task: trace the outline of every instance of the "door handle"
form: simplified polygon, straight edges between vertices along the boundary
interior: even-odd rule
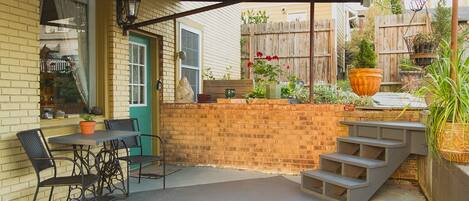
[[[163,86],[163,82],[161,80],[157,80],[156,83],[156,90],[158,91],[162,90]]]

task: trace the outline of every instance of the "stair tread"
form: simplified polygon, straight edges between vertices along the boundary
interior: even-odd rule
[[[426,128],[424,124],[417,122],[404,122],[396,121],[392,122],[376,121],[343,121],[340,123],[347,125],[352,125],[371,126],[376,126],[388,128],[398,128],[412,130],[420,130],[425,131]]]
[[[386,165],[386,162],[381,160],[377,160],[364,158],[362,157],[345,154],[337,153],[333,153],[331,154],[320,154],[321,158],[323,158],[344,163],[361,167],[369,168],[373,168],[382,167]]]
[[[346,177],[336,174],[321,170],[308,170],[310,171],[305,171],[301,173],[305,176],[306,176],[321,180],[328,183],[343,187],[349,189],[354,189],[363,187],[367,186],[367,182],[364,180],[357,179]]]
[[[389,148],[401,147],[405,146],[404,142],[399,141],[395,140],[374,139],[373,138],[349,136],[347,137],[341,137],[337,138],[337,140],[345,142],[360,144],[362,144],[374,146]]]

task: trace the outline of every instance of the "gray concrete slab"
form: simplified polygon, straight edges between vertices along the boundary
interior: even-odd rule
[[[181,170],[172,174],[167,177],[167,189],[172,188],[224,182],[246,180],[251,179],[268,178],[278,175],[245,170],[227,169],[208,167],[188,167],[180,166]],[[407,182],[399,183],[393,182],[389,182],[383,186],[374,197],[371,201],[426,201],[425,197],[420,193],[419,188]],[[162,192],[160,191],[155,191],[162,188],[162,179],[155,180],[153,179],[143,179],[139,185],[136,178],[131,178],[131,193],[147,191]],[[142,196],[148,196],[153,194],[144,193],[146,194],[139,193],[134,197],[130,196],[128,201],[133,201],[142,200]],[[300,176],[290,175],[285,175],[284,177],[298,184],[300,183]]]
[[[407,93],[384,92],[379,92],[372,97],[374,101],[375,102],[374,107],[378,108],[389,109],[398,108],[419,109],[423,109],[427,107],[427,106],[424,99],[420,97],[417,97],[411,94]]]

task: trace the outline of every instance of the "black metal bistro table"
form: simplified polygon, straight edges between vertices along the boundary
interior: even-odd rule
[[[124,195],[128,196],[129,189],[126,189],[124,174],[118,159],[118,150],[113,147],[112,143],[118,142],[128,137],[133,137],[139,135],[139,132],[125,131],[110,131],[105,130],[101,131],[97,131],[91,135],[85,135],[78,133],[68,135],[52,137],[48,138],[48,142],[51,143],[66,145],[71,145],[75,149],[77,148],[90,150],[92,147],[101,146],[100,150],[95,156],[99,158],[100,164],[96,164],[98,171],[97,175],[101,178],[98,184],[98,193],[100,197],[114,193],[116,190],[121,191]],[[91,161],[89,152],[74,151],[74,160],[78,162],[85,169],[90,171]],[[69,187],[68,198],[70,197],[70,193],[74,190],[74,187]],[[72,174],[77,174],[74,165]],[[107,193],[103,193],[105,189]]]

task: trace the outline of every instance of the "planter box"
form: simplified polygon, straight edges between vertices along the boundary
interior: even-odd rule
[[[218,100],[217,98],[217,103],[226,104],[262,104],[279,105],[298,104],[299,104],[297,100],[291,99],[249,99],[251,100],[243,99],[231,99],[219,98]]]
[[[254,86],[253,80],[204,80],[203,83],[203,93],[211,96],[211,101],[214,102],[219,98],[225,98],[225,89],[230,88],[230,89],[234,89],[236,90],[236,94],[234,98],[244,98],[245,95],[249,93],[253,90]]]
[[[400,78],[402,85],[402,89],[406,91],[414,91],[418,89],[421,85],[422,81],[421,80],[424,74],[424,72],[420,71],[399,71]]]

